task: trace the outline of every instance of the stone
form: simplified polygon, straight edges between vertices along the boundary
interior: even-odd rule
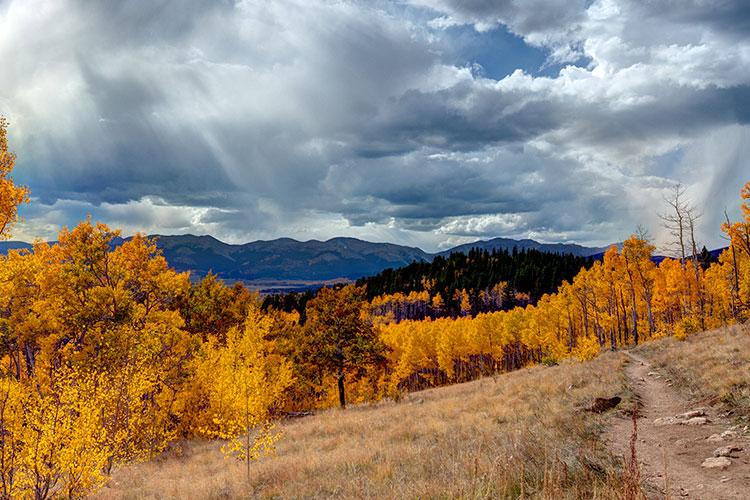
[[[712,457],[704,460],[701,466],[705,468],[715,469],[716,468],[725,469],[730,466],[732,462],[729,458],[725,457]]]
[[[615,396],[611,398],[603,398],[597,397],[594,401],[586,410],[591,412],[598,413],[602,413],[608,410],[615,408],[621,402],[621,398],[619,396]]]
[[[714,457],[732,457],[734,453],[744,450],[740,447],[735,445],[728,445],[716,449],[714,452]]]
[[[685,420],[684,423],[686,425],[705,425],[710,421],[705,417],[695,417]]]
[[[728,430],[723,432],[719,435],[724,439],[730,439],[735,438],[737,437],[737,433],[732,430]]]
[[[685,420],[697,417],[702,417],[706,415],[705,410],[703,409],[697,409],[690,411],[677,415],[676,418],[687,419]]]
[[[717,434],[713,434],[705,439],[708,441],[711,442],[723,442],[724,440],[721,435]]]
[[[680,423],[680,421],[674,417],[661,417],[659,418],[658,418],[653,421],[653,425],[656,426],[674,425]]]

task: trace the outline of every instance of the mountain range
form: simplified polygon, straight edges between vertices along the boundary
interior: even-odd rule
[[[193,279],[202,277],[210,271],[227,281],[264,282],[270,287],[275,281],[280,288],[289,288],[289,281],[292,288],[301,288],[325,281],[338,279],[351,280],[375,274],[387,268],[401,267],[420,260],[430,261],[437,255],[447,255],[454,252],[467,252],[473,248],[492,250],[532,249],[553,253],[569,253],[579,256],[591,256],[602,253],[605,249],[563,243],[547,244],[528,239],[519,240],[498,238],[461,245],[438,253],[427,253],[419,248],[387,243],[375,243],[352,238],[337,237],[326,241],[310,240],[304,242],[288,238],[239,244],[227,244],[211,236],[179,235],[175,236],[153,235],[157,240],[157,244],[172,267],[179,271],[190,271]],[[0,254],[6,254],[8,250],[32,247],[29,243],[10,241],[0,243]]]

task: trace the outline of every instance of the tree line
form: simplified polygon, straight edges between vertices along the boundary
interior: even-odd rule
[[[432,317],[470,315],[497,310],[506,310],[525,303],[534,303],[546,293],[553,293],[563,280],[570,280],[583,268],[590,267],[595,259],[567,254],[546,253],[531,249],[518,250],[515,246],[512,250],[502,249],[489,250],[474,248],[467,253],[455,252],[446,257],[437,255],[431,262],[415,262],[399,269],[387,269],[376,275],[358,280],[356,285],[366,287],[368,300],[372,300],[379,296],[428,292],[431,302],[437,295],[439,308],[431,313]],[[493,294],[500,296],[486,297]],[[502,289],[495,288],[500,284]]]

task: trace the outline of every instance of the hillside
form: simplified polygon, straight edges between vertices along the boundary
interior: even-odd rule
[[[354,278],[375,273],[386,267],[399,267],[417,260],[428,259],[429,255],[419,249],[386,243],[373,243],[351,238],[335,238],[324,242],[316,240],[302,242],[287,238],[268,241],[258,241],[242,245],[229,245],[209,236],[158,236],[158,243],[168,261],[179,271],[191,271],[200,276],[212,271],[224,279],[239,280],[273,279],[278,280],[326,280],[340,278]]]
[[[440,497],[503,498],[529,494],[549,498],[580,498],[596,492],[603,498],[616,498],[607,492],[623,490],[618,464],[598,439],[606,419],[592,414],[583,418],[574,416],[575,409],[595,397],[621,393],[625,381],[621,367],[624,356],[612,353],[587,364],[571,363],[551,368],[537,367],[463,384],[413,393],[400,402],[391,401],[323,412],[315,416],[282,422],[283,437],[277,445],[277,453],[251,465],[251,485],[244,484],[244,464],[224,460],[216,442],[182,442],[158,460],[118,470],[108,485],[100,491],[99,498],[127,499],[144,498],[239,498],[243,497],[312,498],[432,498]],[[592,370],[602,376],[590,377]]]
[[[461,313],[461,299],[464,291],[471,306],[471,314],[512,308],[527,302],[535,303],[543,294],[554,293],[564,280],[571,281],[582,268],[588,268],[594,263],[594,259],[568,254],[548,253],[533,249],[515,250],[488,250],[472,249],[465,253],[456,252],[446,256],[438,255],[430,262],[416,262],[398,269],[387,269],[376,275],[358,280],[357,285],[366,285],[369,298],[390,294],[400,293],[421,292],[428,286],[431,299],[439,294],[442,300],[442,315],[456,315]],[[493,289],[500,283],[505,283],[503,291],[494,291],[496,297],[492,297]],[[518,292],[528,298],[517,300],[515,296]]]
[[[608,246],[600,247],[588,247],[576,244],[564,243],[550,243],[552,244],[541,243],[531,239],[524,239],[518,240],[507,238],[496,238],[488,240],[482,240],[471,243],[460,245],[439,253],[439,255],[446,256],[456,252],[467,253],[473,249],[487,250],[489,252],[502,250],[511,251],[515,248],[518,250],[534,250],[547,253],[566,254],[571,254],[580,257],[587,257],[601,254],[607,250]]]
[[[702,498],[739,498],[749,485],[746,475],[750,470],[747,435],[740,435],[750,413],[747,380],[740,380],[750,367],[750,335],[737,327],[692,335],[685,343],[669,339],[652,342],[634,351],[652,366],[644,377],[669,379],[657,387],[658,393],[647,392],[642,380],[631,377],[630,370],[644,367],[623,352],[605,354],[587,363],[568,362],[552,367],[538,366],[476,381],[409,394],[404,400],[321,412],[316,416],[282,422],[283,435],[276,454],[252,465],[251,485],[243,485],[243,465],[224,460],[215,442],[182,442],[158,460],[118,470],[99,498],[194,498],[258,496],[290,497],[447,497],[616,498],[663,497],[665,488]],[[685,446],[709,454],[719,445],[705,440],[716,429],[725,430],[740,423],[736,441],[746,447],[726,470],[701,468],[704,455],[684,455]],[[629,443],[633,427],[627,413],[636,395],[643,405],[636,450],[644,493],[626,493],[632,475],[624,465],[620,443]],[[664,398],[683,408],[707,407],[713,423],[708,426],[655,426]],[[578,411],[596,398],[615,395],[624,398],[617,410],[600,415]],[[681,489],[679,467],[689,467],[704,484]],[[682,442],[661,443],[664,433],[681,435]],[[649,456],[650,450],[664,448],[675,456]]]

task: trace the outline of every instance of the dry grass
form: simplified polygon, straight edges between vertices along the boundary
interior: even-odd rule
[[[251,485],[245,482],[243,465],[221,457],[218,442],[192,442],[184,444],[155,461],[121,469],[99,495],[105,498],[346,497],[369,498],[461,497],[470,498],[623,498],[622,467],[607,451],[600,438],[607,418],[576,410],[594,398],[620,394],[630,404],[621,354],[607,353],[589,363],[569,363],[553,367],[535,367],[492,378],[412,394],[399,403],[389,402],[332,411],[283,424],[284,436],[275,455],[253,464]]]
[[[733,416],[746,420],[750,415],[750,328],[746,325],[730,327],[691,335],[683,342],[670,338],[646,344],[638,348],[639,352],[648,358],[669,377],[675,389],[684,393],[691,399],[701,404],[715,405],[720,404]]]

